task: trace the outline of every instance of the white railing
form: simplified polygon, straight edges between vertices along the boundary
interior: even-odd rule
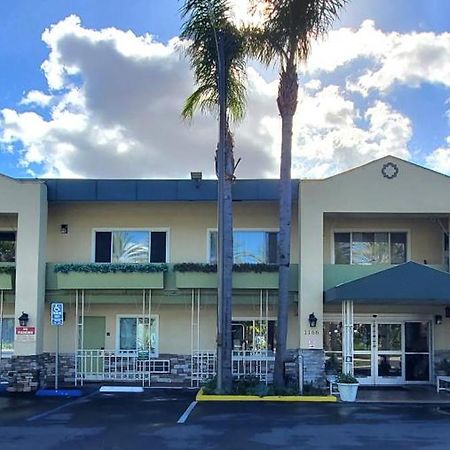
[[[265,382],[270,382],[272,375],[272,366],[275,359],[274,353],[266,350],[240,350],[232,352],[232,370],[233,376],[240,378],[248,376],[254,376]],[[207,379],[215,376],[217,360],[215,351],[199,351],[192,354],[192,369],[191,382],[192,386],[198,386]]]
[[[162,359],[151,359],[146,352],[139,354],[135,351],[121,351],[99,350],[95,349],[93,350],[78,350],[76,358],[76,374],[75,378],[76,382],[91,381],[145,381],[149,383],[151,374],[166,374],[170,373],[170,360]]]

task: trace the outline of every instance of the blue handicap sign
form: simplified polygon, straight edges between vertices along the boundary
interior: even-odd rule
[[[62,326],[64,321],[63,303],[52,303],[51,306],[51,324],[55,326]]]

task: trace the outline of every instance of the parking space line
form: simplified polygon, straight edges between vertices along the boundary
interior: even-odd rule
[[[189,416],[197,404],[199,402],[195,401],[192,401],[190,405],[188,407],[180,417],[177,422],[179,424],[184,424],[187,420]]]
[[[57,412],[69,406],[79,403],[83,400],[92,396],[98,393],[98,390],[95,391],[83,397],[78,398],[75,400],[64,404],[52,409],[47,411],[28,418],[26,420],[27,422],[31,422],[40,419],[49,415],[55,412]]]

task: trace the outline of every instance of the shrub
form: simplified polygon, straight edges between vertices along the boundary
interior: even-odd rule
[[[358,382],[358,380],[353,376],[349,373],[341,373],[337,375],[337,383],[348,384],[357,384]]]

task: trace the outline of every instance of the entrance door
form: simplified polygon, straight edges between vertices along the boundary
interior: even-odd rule
[[[426,321],[395,322],[381,321],[380,319],[366,322],[359,321],[354,324],[354,374],[361,384],[372,385],[387,385],[402,384],[406,382],[428,382],[430,378],[430,322]]]
[[[88,350],[92,349],[99,350],[104,350],[105,346],[105,331],[106,333],[105,317],[97,316],[86,316],[84,319],[84,328],[83,345],[84,349]]]
[[[370,322],[359,322],[354,324],[354,374],[361,384],[371,385],[384,384],[395,384],[402,383],[404,379],[403,374],[403,327],[401,323],[380,323],[374,321]]]
[[[375,376],[376,374],[375,384],[400,384],[404,382],[403,367],[403,327],[402,323],[379,323],[374,325],[376,329],[375,341],[373,347],[373,357],[375,365]]]

